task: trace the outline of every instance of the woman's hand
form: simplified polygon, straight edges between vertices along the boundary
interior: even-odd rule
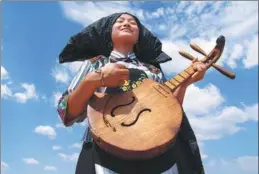
[[[197,60],[199,59],[195,59],[191,62],[193,62],[193,67],[196,72],[189,78],[187,79],[186,83],[189,85],[198,81],[202,80],[206,71],[206,65],[203,63],[199,61]]]
[[[100,73],[99,74],[99,78],[101,83],[98,83],[97,88],[102,86],[104,85],[106,87],[117,87],[123,85],[125,82],[125,80],[129,80],[129,71],[126,67],[125,65],[113,63],[108,63],[110,64],[106,64],[103,68],[102,66]],[[103,84],[102,83],[103,80]]]

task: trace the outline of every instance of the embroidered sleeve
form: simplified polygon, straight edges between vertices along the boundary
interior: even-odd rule
[[[61,98],[60,98],[58,102],[57,109],[59,115],[62,121],[65,126],[70,126],[74,123],[76,122],[78,123],[84,121],[84,120],[87,116],[86,114],[86,110],[77,117],[75,118],[77,119],[69,120],[67,118],[68,114],[67,113],[68,99],[72,91],[78,86],[85,75],[91,70],[90,67],[90,62],[88,61],[84,61],[82,65],[74,78],[68,88],[63,94]]]

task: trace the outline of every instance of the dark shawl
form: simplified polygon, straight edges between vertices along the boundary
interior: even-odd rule
[[[82,61],[93,58],[98,55],[103,55],[107,57],[109,56],[112,50],[113,46],[111,37],[112,27],[118,17],[125,13],[115,13],[113,14],[102,18],[86,27],[80,32],[72,36],[65,47],[62,51],[59,56],[59,62],[61,63],[77,61]],[[162,44],[160,40],[155,36],[144,26],[140,22],[137,17],[131,14],[126,13],[134,17],[136,21],[139,28],[139,38],[138,42],[134,47],[134,52],[139,60],[143,62],[151,64],[159,68],[159,64],[172,60],[167,54],[162,51]]]

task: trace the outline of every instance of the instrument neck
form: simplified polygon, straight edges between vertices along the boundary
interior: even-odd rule
[[[173,91],[184,82],[192,75],[196,72],[195,71],[193,67],[191,66],[193,65],[190,66],[181,72],[179,73],[175,76],[169,80],[164,83],[167,87],[168,87]]]

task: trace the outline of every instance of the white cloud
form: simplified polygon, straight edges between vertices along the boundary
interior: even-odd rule
[[[32,165],[39,164],[39,161],[38,161],[33,158],[24,158],[23,161],[27,164]]]
[[[1,84],[1,98],[5,98],[12,97],[13,93],[12,95],[12,92],[9,87],[5,84]]]
[[[216,140],[228,135],[231,135],[241,130],[245,130],[240,123],[244,123],[250,121],[258,121],[258,104],[253,104],[255,105],[245,106],[243,108],[239,108],[235,106],[228,106],[223,108],[214,114],[207,114],[206,116],[198,117],[193,117],[189,118],[191,124],[195,132],[197,137],[200,141],[207,140]]]
[[[173,73],[178,73],[186,68],[187,68],[188,65],[190,65],[190,61],[180,55],[179,55],[178,51],[182,50],[186,51],[188,50],[186,44],[182,42],[174,43],[168,40],[164,40],[162,41],[163,45],[163,51],[171,57],[172,57],[172,61],[171,61],[164,63],[161,64],[162,69],[165,73],[166,75],[170,75]],[[175,63],[176,62],[178,63]]]
[[[12,97],[13,94],[11,89],[6,85],[8,84],[4,84],[2,81],[1,86],[1,98],[7,99],[8,98]],[[1,81],[4,80],[10,79],[9,78],[9,77],[8,73],[4,67],[2,65],[1,68]]]
[[[54,129],[55,128],[53,128],[50,126],[39,126],[35,128],[34,132],[39,134],[48,136],[50,139],[55,139],[56,137],[56,133]]]
[[[189,15],[196,14],[200,14],[205,7],[207,5],[211,3],[212,2],[197,1],[195,1],[189,6],[188,7],[184,12],[188,14]]]
[[[183,105],[184,110],[187,115],[192,126],[194,130],[200,145],[204,140],[216,140],[226,136],[234,134],[242,130],[246,130],[242,127],[242,123],[250,121],[258,122],[258,103],[254,104],[248,105],[241,104],[241,107],[233,106],[223,106],[225,100],[219,89],[215,85],[210,84],[202,88],[200,88],[194,85],[190,85],[187,89],[184,100]]]
[[[56,126],[56,128],[60,129],[61,128],[67,130],[69,132],[73,132],[73,127],[69,126],[71,127],[65,127],[63,123],[57,123]],[[58,117],[61,121],[60,116],[58,116]]]
[[[160,18],[160,17],[165,15],[165,9],[163,8],[158,8],[158,10],[157,8],[155,12],[148,13],[150,12],[146,12],[146,15],[147,19],[151,20],[149,19],[155,19]]]
[[[9,80],[9,81],[1,84],[1,98],[5,98],[5,99],[9,98],[14,98],[17,102],[22,103],[26,103],[28,100],[33,99],[38,99],[38,97],[36,93],[36,89],[34,84],[22,83],[21,86],[25,91],[24,92],[20,92],[14,93],[13,92],[9,87],[12,83],[12,81],[10,81],[10,77],[9,77],[8,73],[4,67],[2,65],[1,67],[1,80]],[[44,99],[44,96],[41,98]]]
[[[131,11],[133,10],[129,8],[129,3],[127,2],[122,2],[115,1],[111,2],[83,2],[79,3],[75,2],[61,2],[61,4],[64,10],[65,15],[70,19],[71,19],[79,23],[84,25],[84,26],[97,20],[101,18],[109,15],[113,13],[124,11]]]
[[[81,61],[75,61],[77,62],[66,63],[62,65],[68,70],[71,75],[75,75],[75,74],[80,68],[83,62]]]
[[[55,145],[53,146],[52,147],[53,150],[59,150],[63,148],[60,146]]]
[[[248,174],[258,174],[258,156],[242,156],[232,159],[227,159],[223,158],[219,159],[212,159],[207,162],[204,164],[206,173],[215,174],[219,174],[217,173],[224,174]]]
[[[258,13],[258,2],[254,1],[245,1],[241,2],[233,2],[222,11],[219,16],[222,17],[221,24],[221,25],[225,27],[221,31],[230,37],[239,37],[247,36],[247,34],[251,33],[253,34],[257,29],[258,31],[258,15],[254,15]]]
[[[36,93],[36,89],[34,85],[35,84],[31,84],[23,83],[21,85],[23,89],[24,87],[25,91],[26,92],[20,93],[15,93],[14,96],[16,98],[17,102],[22,103],[26,103],[27,101],[27,100],[35,98],[33,99],[37,99],[38,97]]]
[[[183,106],[185,110],[185,112],[189,115],[197,115],[206,114],[210,112],[211,110],[215,110],[218,106],[224,102],[224,99],[219,89],[215,86],[211,84],[210,84],[205,87],[206,88],[201,89],[198,87],[194,85],[191,85],[187,88],[184,100]]]
[[[82,148],[82,144],[78,143],[74,143],[71,147],[73,148],[77,148],[81,149]]]
[[[8,76],[8,72],[6,70],[2,65],[1,67],[1,80],[4,80],[10,78]]]
[[[52,73],[51,73],[53,78],[55,79],[56,83],[63,84],[67,86],[71,81],[72,78],[70,77],[74,77],[80,68],[83,62],[81,61],[77,61],[75,62],[71,62],[62,64],[56,63],[53,69],[52,68]]]
[[[166,31],[167,27],[165,24],[162,24],[158,26],[158,29],[161,31]]]
[[[239,44],[235,44],[233,47],[233,49],[232,53],[227,62],[228,65],[232,68],[236,68],[237,64],[236,66],[236,61],[239,60],[244,53],[243,49],[244,49],[242,45]]]
[[[243,156],[241,157],[237,157],[239,158],[235,159],[236,164],[237,163],[241,170],[248,172],[254,172],[258,171],[258,156]]]
[[[57,107],[59,99],[61,98],[62,94],[61,92],[54,92],[53,95],[54,102],[54,106]]]
[[[53,75],[57,83],[61,83],[68,84],[70,78],[69,77],[68,73],[64,71],[57,71],[57,70],[53,72]]]
[[[56,123],[56,128],[67,128],[63,125],[65,124],[59,123],[57,125]]]
[[[256,15],[251,15],[250,17],[246,19],[246,21],[239,22],[235,23],[232,23],[231,27],[227,27],[222,30],[222,34],[223,33],[227,36],[235,38],[245,36],[247,35],[247,32],[254,33],[256,30],[255,26],[258,25],[258,16]]]
[[[1,162],[1,173],[4,169],[5,170],[9,169],[9,165],[6,163],[2,161]]]
[[[58,169],[54,166],[44,166],[44,170],[47,171],[56,171]]]
[[[208,156],[208,155],[203,153],[201,153],[201,157],[203,160],[209,157]]]
[[[247,68],[251,68],[258,65],[258,35],[256,35],[249,43],[248,41],[247,48],[247,56],[243,59],[243,63],[246,69]]]
[[[64,160],[67,161],[77,161],[77,160],[79,156],[79,154],[77,153],[71,154],[73,155],[68,155],[61,153],[59,153],[58,156]]]

